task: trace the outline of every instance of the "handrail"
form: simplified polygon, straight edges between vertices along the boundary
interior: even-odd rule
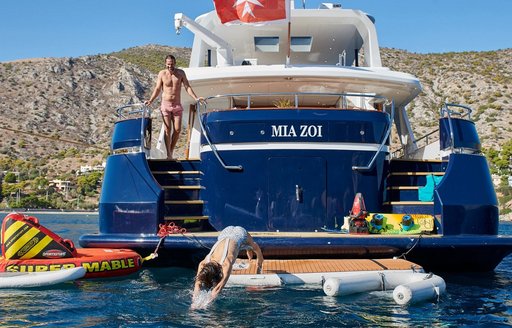
[[[414,143],[418,144],[418,142],[424,139],[427,139],[426,143],[428,144],[428,139],[429,137],[437,132],[439,132],[439,128],[437,128],[425,134],[414,141]]]
[[[206,100],[201,102],[201,100],[196,103],[196,107],[198,111],[198,120],[200,124],[202,132],[202,133],[213,152],[215,156],[224,169],[229,170],[238,171],[242,171],[243,169],[242,165],[230,166],[226,165],[225,163],[220,156],[217,149],[212,143],[204,126],[201,115],[201,105],[202,105],[206,108]]]
[[[147,112],[149,117],[151,110],[148,106],[143,103],[135,103],[133,104],[129,104],[121,106],[116,109],[116,116],[117,116],[122,119],[126,119],[125,115],[137,114],[143,112],[142,117],[145,117],[146,112]],[[127,113],[123,113],[126,108],[137,107],[135,106],[142,107],[141,109],[131,111]]]
[[[433,130],[414,140],[413,142],[416,146],[418,150],[419,149],[426,146],[430,144],[429,139],[430,136],[434,134],[439,132],[439,128],[437,128]],[[400,152],[404,151],[405,147],[401,146],[395,150],[391,153],[392,158],[399,158],[397,154],[402,153]],[[420,146],[417,145],[424,139],[425,139],[425,146]],[[436,139],[432,141],[433,144],[433,141],[439,140],[439,135]]]
[[[473,110],[473,109],[468,106],[453,103],[449,103],[445,102],[444,106],[441,109],[441,114],[442,114],[444,110],[449,111],[455,113],[454,111],[450,111],[449,108],[450,107],[455,107],[465,109],[465,112],[461,114],[460,113],[456,113],[462,118],[463,118],[466,116],[468,116],[468,120],[471,120],[471,114]]]
[[[376,159],[381,152],[386,142],[386,141],[389,137],[391,132],[394,119],[394,100],[392,100],[391,103],[391,115],[388,127],[384,137],[382,140],[380,145],[377,151],[372,158],[367,166],[352,166],[352,170],[357,170],[357,171],[361,170],[364,171],[371,170],[374,164]]]
[[[141,142],[140,151],[138,152],[143,152],[145,139],[144,134],[144,118],[152,116],[151,115],[151,109],[144,103],[136,103],[132,104],[128,104],[117,108],[116,111],[116,116],[117,116],[122,119],[126,119],[125,115],[129,115],[141,113],[141,121],[140,136]],[[123,112],[127,108],[131,108],[133,107],[141,107],[141,108],[137,110],[133,110],[126,113]]]
[[[470,121],[471,117],[472,110],[470,107],[458,104],[450,103],[445,103],[441,109],[440,112],[440,116],[442,117],[444,111],[451,111],[446,107],[457,107],[461,108],[466,109],[466,112],[462,114],[456,113],[462,117],[463,118],[467,116]],[[428,140],[429,137],[437,132],[438,134],[439,132],[439,128],[437,128],[425,134],[418,138],[413,141],[419,149],[418,143],[424,139],[426,139],[426,145],[430,144]],[[401,152],[406,147],[402,146],[394,151],[392,157],[394,158],[398,157],[394,154]],[[439,136],[438,138],[433,141],[439,140]],[[451,133],[451,136],[453,136],[453,133]],[[452,145],[453,143],[453,138],[452,140]]]
[[[449,125],[450,133],[451,146],[450,147],[452,153],[454,152],[455,148],[454,132],[453,127],[451,114],[456,114],[461,116],[461,118],[465,117],[467,115],[469,120],[471,120],[471,114],[472,110],[470,107],[462,105],[444,102],[446,103],[443,106],[440,111],[440,117],[442,117],[445,112],[447,115]],[[461,108],[466,110],[466,112],[462,114],[461,113],[455,112],[449,109],[449,107],[456,107]]]

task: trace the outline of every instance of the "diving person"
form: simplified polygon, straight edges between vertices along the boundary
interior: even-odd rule
[[[253,250],[257,256],[257,273],[260,274],[262,270],[262,266],[264,259],[260,248],[254,241],[252,237],[243,227],[237,226],[229,226],[221,231],[216,242],[207,256],[199,264],[195,281],[192,302],[192,309],[205,307],[217,297],[227,282],[231,273],[233,265],[237,258],[240,250],[246,250],[250,262],[252,260]],[[209,294],[207,299],[204,299],[204,292]]]

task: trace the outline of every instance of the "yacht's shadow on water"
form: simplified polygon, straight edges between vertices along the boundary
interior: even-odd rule
[[[495,272],[475,273],[447,273],[441,274],[445,280],[447,287],[441,308],[446,314],[445,322],[449,322],[459,325],[489,325],[498,326],[512,323],[512,316],[510,311],[512,296],[512,277],[510,273],[512,266],[506,262],[512,262],[506,258],[502,265],[508,266],[507,271],[501,270],[499,265]]]

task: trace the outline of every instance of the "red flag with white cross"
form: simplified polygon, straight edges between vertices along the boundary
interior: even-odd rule
[[[290,0],[214,0],[215,8],[218,16],[223,24],[229,23],[234,24],[261,24],[282,22],[283,23],[288,22],[289,18],[289,12]]]

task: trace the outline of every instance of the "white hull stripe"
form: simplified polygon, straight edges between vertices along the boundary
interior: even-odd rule
[[[312,142],[308,143],[297,143],[291,142],[289,143],[247,143],[225,144],[216,144],[215,146],[218,151],[240,151],[263,150],[328,150],[361,151],[378,151],[379,144],[344,143],[316,143]],[[212,151],[210,145],[203,145],[201,148],[201,153]],[[382,150],[384,152],[388,152],[390,147],[384,146]]]

